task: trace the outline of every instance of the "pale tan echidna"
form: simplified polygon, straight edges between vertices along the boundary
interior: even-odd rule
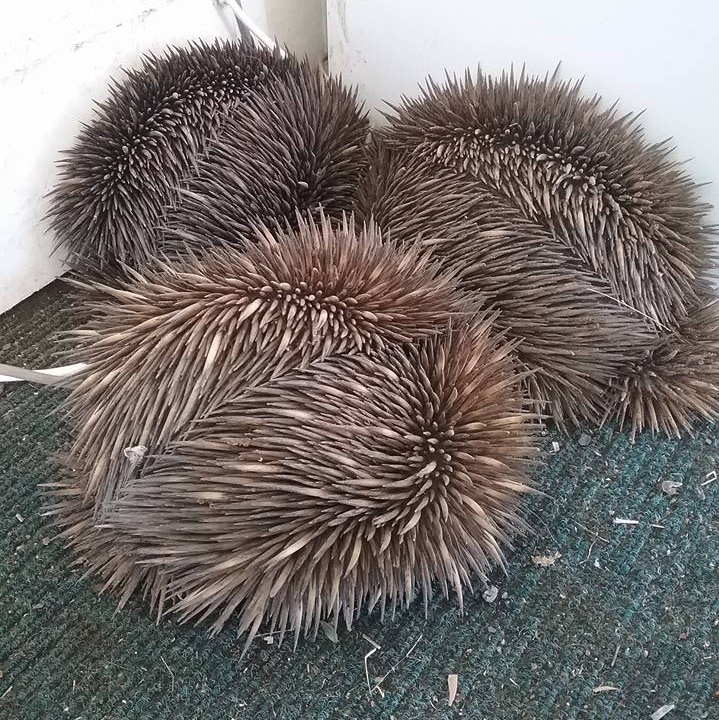
[[[361,609],[407,604],[417,592],[429,598],[432,582],[459,592],[499,563],[513,533],[525,529],[518,510],[534,440],[509,342],[490,332],[493,316],[469,309],[452,280],[418,246],[384,242],[372,227],[357,235],[351,223],[334,229],[326,219],[299,222],[297,231],[275,236],[267,232],[242,253],[224,246],[135,273],[118,288],[104,288],[107,299],[94,305],[94,318],[75,335],[82,342],[76,358],[89,363],[66,402],[75,437],[67,461],[73,472],[54,488],[56,518],[66,542],[124,603],[136,589],[145,594],[159,615],[174,609],[182,620],[212,618],[216,630],[236,611],[249,641],[264,619],[277,629],[313,633],[321,619],[350,621]]]
[[[449,273],[441,274],[425,250],[382,242],[381,236],[372,228],[356,236],[351,221],[334,232],[327,218],[320,223],[299,220],[301,231],[276,235],[266,231],[242,253],[230,247],[209,248],[201,258],[188,251],[177,261],[156,264],[117,287],[94,285],[88,287],[106,298],[92,306],[93,316],[85,327],[71,334],[80,341],[72,356],[88,365],[74,380],[76,387],[66,406],[78,432],[72,458],[88,471],[88,492],[98,496],[99,504],[114,495],[128,467],[119,448],[143,445],[157,452],[209,406],[289,369],[332,354],[381,348],[387,341],[404,342],[437,332],[452,315],[465,310]]]
[[[634,432],[647,428],[677,434],[689,430],[696,419],[715,419],[719,413],[719,333],[710,275],[715,260],[710,236],[714,230],[705,223],[708,206],[700,201],[697,189],[665,143],[650,146],[634,116],[619,117],[613,107],[603,111],[599,97],[588,99],[581,94],[581,85],[507,74],[495,79],[479,73],[474,78],[468,73],[464,81],[450,80],[442,87],[431,82],[421,98],[406,101],[391,114],[389,127],[381,132],[382,140],[392,152],[405,152],[422,159],[430,168],[472,179],[481,193],[517,213],[547,239],[548,247],[559,248],[567,263],[594,278],[591,301],[608,308],[600,297],[615,305],[618,322],[644,325],[644,332],[615,335],[606,347],[598,336],[597,359],[627,350],[626,363],[607,385],[599,404],[604,416],[629,422]],[[564,357],[587,336],[586,323],[578,321],[558,342],[564,344]],[[526,302],[531,303],[535,280],[530,259],[515,280],[527,290]],[[589,370],[588,381],[599,386],[607,380],[600,363],[600,371]],[[439,222],[426,226],[427,234],[443,234]],[[466,247],[456,251],[469,263]],[[547,352],[541,363],[555,360]],[[493,274],[489,265],[482,271],[488,277]],[[597,404],[590,396],[584,406]],[[545,322],[552,326],[551,312]]]

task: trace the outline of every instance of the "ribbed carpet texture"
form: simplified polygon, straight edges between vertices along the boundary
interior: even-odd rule
[[[454,599],[436,599],[426,617],[420,602],[382,621],[376,616],[365,617],[352,629],[301,642],[296,651],[272,635],[261,635],[241,662],[242,643],[231,626],[212,639],[203,628],[180,626],[166,619],[157,627],[138,599],[116,615],[114,598],[98,594],[99,586],[71,564],[43,510],[45,499],[39,485],[58,477],[51,458],[67,440],[67,431],[56,411],[63,392],[22,384],[0,390],[0,719],[5,720],[194,720],[207,719],[460,718],[495,720],[629,720],[664,716],[667,720],[719,718],[719,479],[719,432],[713,427],[699,428],[695,437],[678,441],[641,435],[632,446],[627,435],[610,428],[578,431],[568,438],[551,432],[543,438],[542,465],[536,473],[537,488],[545,493],[530,500],[526,513],[536,531],[510,554],[508,575],[495,575],[496,597],[477,586],[462,615]],[[67,287],[57,282],[0,319],[0,360],[39,368],[55,361],[51,334],[71,324],[63,312],[73,303]],[[449,703],[448,676],[457,675],[457,696]]]

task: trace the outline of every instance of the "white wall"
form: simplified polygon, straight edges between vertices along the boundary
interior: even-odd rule
[[[141,53],[197,38],[229,37],[234,31],[212,0],[38,0],[13,3],[4,11],[0,28],[0,189],[0,313],[54,279],[63,270],[60,256],[49,257],[54,241],[42,218],[48,208],[44,196],[56,180],[55,163],[61,150],[70,147],[82,121],[92,118],[92,100],[105,98],[108,78],[120,75],[120,67],[132,65]],[[303,54],[321,60],[325,53],[324,0],[249,0],[242,5],[262,28]]]
[[[574,0],[518,0],[499,2],[472,0],[328,0],[328,49],[330,70],[341,73],[346,81],[359,86],[359,92],[371,108],[382,108],[382,100],[397,102],[401,93],[416,94],[418,84],[429,74],[441,81],[446,70],[459,73],[480,63],[484,71],[494,73],[525,63],[530,72],[543,75],[561,63],[562,77],[585,78],[586,93],[599,93],[610,102],[620,98],[623,111],[647,109],[642,121],[650,138],[658,140],[673,136],[680,159],[693,159],[687,168],[699,182],[716,182],[702,193],[715,207],[712,220],[719,223],[719,5],[715,0],[601,0],[591,3]]]
[[[281,45],[288,45],[293,52],[301,56],[306,55],[311,62],[318,65],[325,61],[327,52],[326,33],[326,0],[242,0],[241,5],[245,12],[272,37],[278,40]]]
[[[42,0],[29,3],[13,3],[0,24],[0,94],[3,110],[0,116],[2,142],[0,146],[0,313],[55,278],[62,269],[60,256],[49,257],[54,240],[41,219],[47,210],[45,195],[54,182],[59,151],[70,146],[79,128],[80,121],[91,118],[92,99],[104,97],[108,78],[117,73],[121,65],[132,63],[140,53],[150,49],[159,49],[167,42],[184,42],[186,38],[227,34],[221,18],[211,3],[194,0],[74,0],[67,2]]]

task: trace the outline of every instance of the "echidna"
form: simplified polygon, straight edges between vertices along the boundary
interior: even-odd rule
[[[527,370],[528,393],[537,403],[536,411],[550,415],[559,424],[601,421],[607,387],[628,364],[642,360],[653,337],[640,316],[633,316],[611,300],[609,286],[566,252],[564,246],[542,227],[524,217],[521,212],[474,179],[428,163],[418,154],[386,148],[380,141],[370,145],[368,172],[358,192],[356,211],[359,219],[376,222],[396,240],[418,238],[457,273],[461,286],[501,311],[495,324],[511,338],[521,341],[516,350],[518,359]]]
[[[190,252],[171,263],[156,263],[119,287],[90,286],[94,292],[105,292],[106,302],[98,306],[88,326],[72,335],[89,341],[76,349],[75,358],[88,366],[77,378],[78,387],[69,399],[69,412],[78,430],[73,458],[88,471],[88,488],[102,502],[113,495],[127,465],[117,449],[143,445],[156,452],[210,405],[291,368],[334,353],[382,347],[385,339],[403,343],[436,331],[461,307],[449,274],[440,275],[425,251],[382,244],[380,235],[371,228],[356,238],[351,222],[334,233],[324,218],[319,228],[300,219],[301,232],[274,236],[267,231],[241,254],[230,247],[209,249],[199,258]],[[202,243],[187,234],[189,244]]]
[[[196,160],[220,128],[226,117],[234,112],[252,91],[273,78],[298,72],[300,65],[296,59],[243,42],[217,41],[211,44],[197,42],[186,48],[172,48],[161,56],[147,55],[137,69],[128,71],[124,82],[113,82],[109,99],[99,105],[96,117],[82,130],[74,146],[62,161],[61,179],[51,195],[50,219],[60,244],[69,252],[72,266],[107,275],[120,263],[140,269],[156,255],[156,233],[168,205],[175,201],[177,184],[193,169]]]
[[[258,224],[278,231],[295,222],[297,212],[323,213],[325,217],[341,218],[342,214],[351,211],[354,194],[364,167],[364,150],[369,128],[366,115],[359,112],[355,93],[346,89],[338,79],[324,77],[320,70],[303,65],[291,75],[273,80],[247,100],[241,112],[229,117],[218,137],[196,164],[196,174],[182,187],[176,207],[169,211],[162,246],[167,253],[179,239],[180,250],[187,244],[185,230],[192,231],[193,246],[204,238],[211,245],[222,242],[241,245],[254,239]]]
[[[707,277],[714,263],[705,215],[709,207],[700,201],[695,184],[680,168],[667,144],[648,145],[634,116],[618,117],[614,108],[602,111],[599,98],[584,99],[580,85],[504,73],[499,79],[468,73],[464,81],[450,80],[442,87],[430,82],[422,96],[396,107],[381,137],[388,150],[420,159],[432,173],[447,179],[448,172],[464,182],[453,202],[476,203],[468,218],[477,241],[444,242],[444,255],[465,264],[465,279],[492,297],[506,284],[521,302],[502,315],[518,337],[525,331],[514,323],[514,312],[543,317],[544,330],[535,322],[528,331],[536,350],[534,363],[550,381],[546,394],[555,417],[595,419],[597,408],[605,415],[629,419],[635,431],[645,427],[676,433],[689,428],[693,419],[715,417],[719,409],[719,335]],[[426,179],[416,181],[412,199],[396,200],[386,179],[383,193],[384,214],[395,215],[388,226],[409,222],[416,206],[432,206],[432,195],[443,191],[440,182],[429,190]],[[426,236],[445,237],[445,221],[429,217],[423,229]],[[687,326],[703,342],[690,350],[682,332]],[[512,247],[520,255],[517,234],[523,236],[529,255],[511,258]],[[584,278],[562,289],[559,278],[578,273]],[[536,339],[552,335],[551,343],[536,347]],[[555,298],[550,297],[548,282],[556,283]],[[494,297],[501,309],[509,298]],[[569,413],[568,396],[577,409]],[[572,352],[577,349],[577,365],[573,365]]]
[[[489,332],[493,316],[472,310],[457,292],[450,272],[441,272],[421,248],[383,241],[372,226],[357,235],[350,221],[337,228],[310,220],[297,221],[297,230],[275,236],[267,231],[242,253],[225,245],[135,274],[118,288],[103,288],[107,300],[94,306],[95,316],[77,335],[83,346],[77,358],[89,363],[66,402],[76,436],[67,461],[75,472],[57,488],[54,512],[68,542],[125,602],[135,589],[143,590],[159,614],[174,608],[181,619],[212,617],[217,630],[236,609],[249,640],[264,619],[281,630],[315,632],[320,619],[351,621],[360,608],[408,603],[418,590],[428,599],[433,581],[458,591],[499,562],[512,533],[524,528],[517,506],[524,491],[533,436],[508,341]]]
[[[719,300],[708,298],[690,311],[684,321],[675,332],[662,332],[650,346],[647,357],[641,362],[625,369],[613,385],[605,404],[622,425],[629,419],[634,430],[646,427],[678,436],[689,430],[697,420],[716,421],[719,408]]]

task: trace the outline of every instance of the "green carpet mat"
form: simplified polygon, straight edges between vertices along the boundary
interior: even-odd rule
[[[703,428],[695,438],[678,441],[641,437],[633,446],[626,435],[607,428],[580,439],[549,435],[543,439],[545,463],[536,480],[546,497],[531,500],[528,513],[536,531],[510,555],[509,573],[492,578],[500,592],[492,603],[483,599],[481,589],[468,599],[462,616],[453,600],[435,600],[426,618],[419,603],[389,619],[365,618],[352,631],[340,630],[338,637],[278,646],[275,636],[260,637],[241,662],[241,645],[231,627],[212,640],[203,629],[152,622],[139,599],[115,616],[113,598],[98,595],[95,581],[70,566],[47,518],[42,517],[43,493],[37,486],[56,477],[48,457],[66,441],[60,416],[53,413],[62,394],[28,385],[5,386],[0,395],[0,718],[4,720],[180,720],[385,718],[465,718],[493,720],[649,719],[662,706],[673,705],[665,720],[719,718],[719,571],[719,481],[709,482],[719,465],[719,431]],[[61,325],[58,313],[70,303],[66,288],[56,283],[0,318],[0,360],[38,367],[54,360],[49,334]],[[458,675],[457,699],[448,705],[448,675]],[[661,490],[662,481],[682,483],[673,496]],[[364,660],[372,687],[380,686],[369,695]]]

